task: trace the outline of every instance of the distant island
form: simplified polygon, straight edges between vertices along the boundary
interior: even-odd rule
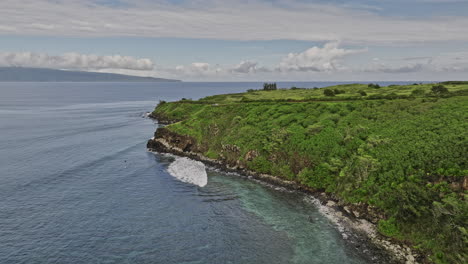
[[[181,80],[166,79],[162,78],[146,77],[133,76],[120,74],[105,73],[63,70],[40,68],[12,67],[0,67],[0,82],[178,82]]]
[[[147,145],[150,150],[171,153],[203,161],[213,166],[234,171],[275,184],[307,191],[313,194],[326,205],[353,219],[359,219],[355,223],[365,223],[371,240],[381,247],[388,249],[403,263],[465,263],[468,258],[465,244],[468,240],[467,221],[468,204],[466,200],[468,190],[467,133],[468,82],[452,81],[443,83],[381,86],[377,84],[347,84],[314,89],[298,88],[278,89],[275,83],[265,83],[262,89],[241,93],[209,96],[198,100],[184,99],[174,102],[160,102],[151,116],[167,126],[159,128]]]

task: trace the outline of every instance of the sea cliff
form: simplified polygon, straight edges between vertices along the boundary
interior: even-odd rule
[[[155,132],[155,136],[147,142],[147,148],[151,151],[162,153],[168,153],[189,158],[203,162],[211,167],[220,169],[227,172],[232,172],[270,184],[287,188],[291,190],[304,192],[313,196],[321,206],[326,207],[325,211],[328,217],[334,222],[342,227],[346,237],[352,236],[351,240],[360,247],[364,251],[371,252],[375,258],[388,264],[397,263],[423,263],[424,258],[420,252],[412,250],[409,246],[404,243],[392,240],[378,234],[376,225],[383,216],[377,209],[364,204],[350,204],[343,201],[331,194],[315,189],[306,186],[295,181],[290,181],[271,175],[252,171],[234,164],[229,164],[222,160],[212,159],[205,156],[197,150],[194,139],[190,137],[177,134],[170,131],[162,127]]]
[[[277,185],[308,192],[335,211],[337,215],[353,229],[366,234],[375,244],[388,250],[402,263],[463,263],[466,259],[466,221],[467,207],[465,197],[467,189],[466,146],[466,118],[468,85],[461,83],[438,84],[380,87],[373,85],[345,85],[320,89],[297,89],[266,91],[252,91],[242,94],[211,96],[198,101],[184,100],[171,103],[161,102],[150,116],[170,125],[158,129],[147,145],[150,150],[187,156],[224,169],[234,171]]]

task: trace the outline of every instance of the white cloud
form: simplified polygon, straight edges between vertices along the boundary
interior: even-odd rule
[[[384,63],[380,63],[378,64],[374,64],[364,69],[363,71],[368,72],[372,72],[393,73],[406,73],[422,71],[427,64],[419,63],[413,63],[397,65],[389,65]]]
[[[241,63],[232,68],[232,71],[236,73],[252,73],[256,72],[257,64],[259,63],[255,62],[247,61],[242,61]]]
[[[179,65],[173,68],[167,67],[160,67],[155,70],[173,76],[196,77],[200,77],[215,76],[224,70],[218,65],[214,66],[208,63],[204,62],[195,62],[188,65]]]
[[[219,39],[242,40],[261,40],[284,39],[315,41],[343,41],[347,43],[388,43],[394,45],[400,43],[413,43],[449,41],[468,41],[466,30],[468,26],[468,17],[464,16],[439,17],[435,16],[409,18],[384,16],[355,5],[351,7],[337,5],[312,3],[303,1],[279,1],[274,4],[263,0],[222,2],[213,0],[188,1],[181,4],[171,4],[167,1],[123,0],[124,6],[98,5],[96,0],[1,0],[0,5],[0,25],[9,25],[0,27],[0,34],[43,35],[87,36],[133,36]]]
[[[289,53],[280,63],[278,69],[280,71],[298,71],[309,72],[307,71],[320,72],[335,71],[343,69],[343,67],[340,63],[345,56],[364,52],[367,50],[361,49],[357,50],[340,48],[337,42],[326,43],[322,48],[315,46],[301,53]]]
[[[111,56],[101,56],[90,54],[68,53],[61,55],[50,55],[43,53],[21,52],[4,52],[0,54],[0,66],[32,67],[43,68],[66,69],[92,70],[109,69],[148,70],[152,70],[154,66],[153,62],[149,59],[144,58],[140,59],[128,56],[115,55]]]
[[[468,72],[468,52],[449,52],[447,53],[443,53],[438,55],[432,58],[429,63],[433,71],[444,72]]]
[[[354,72],[360,72],[358,71],[369,72],[394,73],[411,73],[415,72],[438,73],[468,72],[468,52],[451,52],[447,53],[444,53],[433,56],[407,57],[398,59],[398,58],[390,60],[377,60],[370,64],[360,69],[355,67]]]
[[[208,63],[200,62],[196,62],[191,64],[191,69],[195,71],[205,72],[206,71],[210,69],[210,64]]]
[[[270,69],[266,67],[260,67],[258,66],[258,62],[250,61],[243,61],[227,70],[230,71],[228,72],[243,74],[249,74],[260,73],[271,72],[271,69]]]
[[[154,65],[151,60],[118,55],[110,56],[87,55],[75,53],[69,53],[61,55],[50,55],[41,53],[23,52],[0,52],[0,66],[14,66],[68,69],[126,74],[130,75],[169,78],[187,80],[215,80],[224,81],[247,80],[312,80],[368,80],[368,76],[374,76],[370,79],[390,80],[392,76],[399,76],[392,78],[414,80],[428,80],[453,78],[460,79],[468,73],[468,52],[455,52],[443,53],[432,56],[418,56],[394,58],[371,57],[367,54],[346,60],[347,56],[356,56],[368,50],[359,48],[353,49],[341,47],[337,42],[331,42],[321,46],[316,46],[299,53],[291,53],[286,55],[276,63],[261,67],[259,62],[251,60],[246,60],[234,65],[222,65],[205,62],[197,62],[171,67],[163,65]]]
[[[432,80],[437,79],[442,80],[447,78],[443,76],[455,76],[455,78],[461,74],[468,72],[468,52],[446,53],[433,56],[406,57],[389,59],[372,57],[360,64],[345,64],[344,58],[350,56],[366,52],[366,49],[354,49],[340,48],[338,42],[326,43],[323,47],[316,46],[299,53],[291,53],[284,57],[278,64],[267,67],[258,67],[259,63],[254,61],[243,61],[235,65],[213,65],[206,63],[195,63],[174,68],[164,68],[156,69],[159,75],[173,78],[207,80],[232,80],[239,76],[243,80],[276,80],[280,79],[287,80],[309,80],[313,78],[317,80],[357,80],[368,80],[371,75],[384,80],[391,80],[391,75],[400,80],[406,79],[411,80],[423,79]],[[425,76],[424,79],[417,76]],[[452,75],[458,72],[458,75]]]
[[[286,56],[276,65],[272,65],[269,67],[259,66],[259,62],[247,60],[235,65],[213,65],[203,62],[198,62],[187,65],[180,65],[173,68],[166,68],[162,67],[157,69],[158,71],[180,76],[195,77],[226,77],[233,75],[246,77],[261,74],[277,74],[283,72],[336,72],[348,69],[342,64],[342,60],[347,56],[364,52],[367,49],[350,49],[340,48],[338,42],[330,42],[321,47],[316,46],[300,53],[291,53]]]

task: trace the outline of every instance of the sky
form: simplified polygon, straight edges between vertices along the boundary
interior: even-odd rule
[[[468,80],[468,0],[226,0],[0,0],[0,66],[33,67],[102,72],[181,79],[187,81],[416,81]]]

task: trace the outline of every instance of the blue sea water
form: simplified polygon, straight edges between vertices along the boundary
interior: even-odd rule
[[[305,198],[304,194],[281,191],[241,177],[208,169],[208,184],[203,187],[179,181],[168,173],[168,167],[176,157],[151,153],[146,150],[146,142],[158,126],[144,115],[151,111],[159,100],[176,100],[183,97],[195,99],[219,93],[238,92],[260,87],[262,83],[0,83],[0,263],[274,263],[371,263],[370,257],[348,243],[329,220],[320,214],[317,208]],[[324,86],[330,83],[280,83],[280,87],[301,86]]]

